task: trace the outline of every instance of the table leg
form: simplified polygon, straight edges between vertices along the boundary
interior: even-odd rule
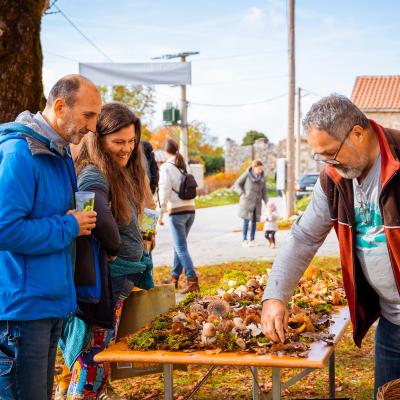
[[[331,398],[335,398],[335,351],[333,351],[329,359],[329,397]]]
[[[164,399],[167,400],[173,400],[173,365],[171,364],[163,364],[163,368],[164,386]]]
[[[258,400],[260,399],[259,395],[260,391],[260,389],[258,381],[258,368],[256,367],[250,367],[252,372],[252,399],[254,400]]]
[[[272,367],[272,399],[275,400],[281,400],[281,368],[276,367]]]

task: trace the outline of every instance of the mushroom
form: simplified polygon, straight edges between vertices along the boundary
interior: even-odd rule
[[[246,344],[244,340],[245,339],[239,338],[236,339],[236,343],[240,348],[241,350],[245,350],[246,348]]]
[[[179,334],[183,332],[184,328],[184,324],[182,322],[178,321],[172,323],[172,326],[171,330],[173,334]]]
[[[218,330],[224,333],[228,333],[232,331],[232,330],[235,326],[234,322],[231,320],[221,320],[221,321],[218,326]]]
[[[218,299],[211,302],[210,303],[207,308],[207,312],[211,315],[215,315],[221,317],[230,312],[231,309],[229,304],[224,300],[220,300]]]
[[[173,317],[172,322],[186,322],[187,320],[187,319],[186,315],[182,312],[179,312]]]
[[[247,329],[251,330],[250,331],[252,336],[255,337],[256,337],[262,334],[261,324],[255,324],[253,323],[249,325],[248,324]]]
[[[261,321],[261,319],[259,315],[255,314],[251,314],[245,317],[244,322],[245,325],[254,324],[259,324]]]
[[[238,318],[238,317],[233,319],[233,322],[235,326],[235,330],[236,329],[239,331],[244,331],[246,328],[246,326],[243,322],[242,318]]]
[[[205,323],[203,326],[202,332],[202,336],[209,338],[214,337],[216,334],[216,328],[214,324],[210,323]]]

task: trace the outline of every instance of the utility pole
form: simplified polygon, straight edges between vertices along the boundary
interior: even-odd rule
[[[294,122],[295,100],[295,32],[294,28],[295,20],[294,10],[295,6],[295,0],[289,0],[288,27],[288,34],[289,38],[288,43],[289,78],[288,126],[287,141],[287,183],[286,200],[287,204],[286,211],[287,217],[293,215],[294,211],[294,160]]]
[[[188,161],[188,130],[187,111],[188,107],[187,96],[186,85],[181,85],[181,115],[180,138],[180,152],[183,156],[187,163]],[[186,53],[181,53],[180,58],[181,62],[186,62],[186,57],[187,57]]]
[[[301,143],[301,93],[301,89],[302,88],[298,87],[297,102],[297,125],[296,146],[296,150],[295,155],[296,153],[295,174],[295,178],[297,182],[300,177],[300,165]]]
[[[180,136],[180,148],[179,150],[187,163],[189,158],[188,153],[188,127],[187,112],[188,106],[186,86],[185,84],[181,86],[181,107],[180,111],[181,113]],[[169,54],[158,57],[152,59],[168,59],[180,58],[181,62],[186,62],[187,56],[198,55],[200,52],[182,52],[177,54]]]

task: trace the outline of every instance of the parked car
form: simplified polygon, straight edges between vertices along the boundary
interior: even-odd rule
[[[298,182],[295,187],[296,197],[296,199],[299,199],[312,193],[314,187],[320,175],[319,173],[307,173],[300,177],[300,178]]]

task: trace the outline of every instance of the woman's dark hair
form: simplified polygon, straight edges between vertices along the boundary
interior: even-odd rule
[[[164,145],[164,151],[168,153],[168,154],[175,155],[175,165],[180,169],[186,172],[187,172],[187,169],[185,161],[183,157],[179,152],[179,147],[177,142],[171,138],[168,138]]]
[[[143,163],[143,156],[140,144],[141,130],[141,121],[125,104],[114,102],[103,105],[96,127],[96,133],[88,133],[84,138],[75,163],[78,175],[87,164],[93,164],[97,166],[104,175],[110,188],[111,196],[111,207],[113,214],[117,221],[129,224],[132,217],[132,206],[136,209],[138,216],[142,215],[144,207],[149,206],[152,198],[147,175]],[[126,167],[121,169],[115,167],[110,156],[105,149],[104,144],[104,137],[117,132],[122,129],[132,125],[134,126],[135,136],[135,146]]]

